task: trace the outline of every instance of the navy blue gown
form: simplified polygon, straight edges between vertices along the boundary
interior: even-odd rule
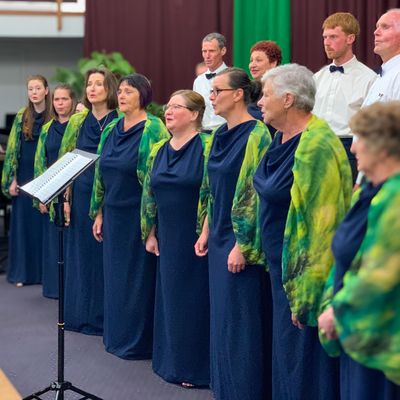
[[[18,196],[12,197],[12,207],[9,244],[9,259],[8,264],[7,279],[10,283],[37,284],[41,283],[42,275],[42,240],[43,220],[40,213],[33,207],[32,198],[20,191]],[[42,113],[35,113],[31,140],[25,140],[23,132],[19,132],[20,138],[20,151],[17,170],[17,182],[20,186],[32,180],[34,175],[34,158],[39,137],[44,118]]]
[[[248,137],[256,122],[253,120],[240,124],[228,131],[226,123],[216,131],[209,159],[208,170],[211,193],[214,200],[210,225],[209,248],[210,328],[211,387],[217,400],[257,400],[270,398],[270,334],[268,324],[271,317],[269,310],[270,302],[268,298],[267,275],[263,265],[247,265],[242,272],[234,274],[228,271],[227,264],[228,256],[236,242],[231,220],[232,203],[239,173],[243,160]]]
[[[153,320],[156,265],[156,257],[146,251],[141,238],[140,215],[140,207],[142,188],[137,177],[138,150],[144,127],[145,121],[140,122],[124,132],[122,119],[109,135],[104,145],[100,159],[100,169],[104,185],[105,192],[103,210],[103,249],[104,271],[104,326],[103,341],[107,351],[125,359],[138,359],[151,358],[152,350]]]
[[[64,305],[65,315],[65,329],[95,335],[102,335],[103,331],[104,297],[102,243],[97,242],[94,238],[92,232],[93,221],[89,217],[90,200],[92,191],[94,172],[94,166],[91,166],[75,180],[72,188],[71,221],[68,231],[66,243],[65,274],[65,301]],[[100,126],[104,124],[105,118],[110,122],[118,115],[113,111],[99,121],[89,112],[78,134],[76,148],[93,153],[96,153],[101,134]]]
[[[272,398],[278,400],[305,399],[309,400],[330,399],[335,400],[339,398],[339,374],[338,361],[327,356],[319,342],[317,328],[310,327],[300,330],[292,324],[290,307],[282,283],[282,263],[283,235],[291,199],[290,192],[293,182],[293,171],[294,155],[302,134],[297,135],[288,141],[282,144],[282,133],[277,133],[259,166],[254,177],[254,185],[260,197],[260,215],[262,244],[269,268],[271,281],[273,305],[273,362],[272,377],[273,383]]]
[[[345,274],[350,267],[353,260],[360,247],[366,233],[369,207],[372,199],[380,189],[382,185],[374,186],[370,183],[361,193],[359,198],[347,215],[339,227],[333,239],[332,248],[335,257],[336,269],[334,288],[334,294],[343,287],[343,278]],[[341,400],[400,400],[400,387],[389,381],[381,371],[365,367],[354,360],[345,353],[342,353],[340,360],[341,369],[340,376]]]
[[[53,221],[50,221],[49,214],[44,214],[43,237],[43,257],[42,276],[43,294],[45,297],[57,299],[58,297],[58,231]],[[58,158],[59,150],[61,143],[67,124],[67,122],[64,123],[54,120],[48,131],[45,141],[45,151],[47,163],[47,167],[51,166]]]
[[[158,217],[157,232],[160,253],[157,274],[153,358],[153,370],[167,381],[174,383],[186,382],[201,386],[209,384],[209,298],[207,257],[197,257],[193,249],[198,237],[196,233],[197,210],[200,186],[202,181],[204,166],[203,148],[200,136],[196,136],[178,150],[174,150],[168,142],[160,149],[154,162],[151,177],[151,186],[156,200]]]

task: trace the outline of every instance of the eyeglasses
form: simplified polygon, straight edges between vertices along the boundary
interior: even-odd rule
[[[191,111],[192,111],[191,108],[188,107],[183,105],[175,104],[166,104],[168,105],[164,105],[163,108],[164,113],[170,110],[174,112],[180,109],[187,109]]]
[[[210,90],[210,95],[214,95],[216,97],[218,96],[220,92],[227,91],[233,91],[237,89],[231,88],[224,88],[220,89],[216,88],[214,88]]]

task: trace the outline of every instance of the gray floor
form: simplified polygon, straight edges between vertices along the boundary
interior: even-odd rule
[[[51,381],[56,380],[57,370],[57,302],[41,296],[41,286],[30,286],[18,288],[6,282],[5,275],[1,273],[0,278],[0,367],[23,397],[47,386]],[[209,390],[185,389],[165,382],[151,371],[151,361],[125,361],[106,353],[103,348],[101,337],[86,336],[81,334],[66,332],[65,339],[65,378],[76,386],[106,400],[171,400],[175,399],[190,400],[211,400],[213,396]],[[75,395],[67,394],[64,400],[77,399]],[[54,394],[44,399],[54,399]]]

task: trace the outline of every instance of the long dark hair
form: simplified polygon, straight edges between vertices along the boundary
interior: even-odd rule
[[[33,137],[32,132],[34,121],[34,115],[35,111],[33,103],[29,99],[28,105],[23,114],[23,122],[22,131],[24,135],[25,139],[31,140]],[[44,120],[44,124],[48,122],[51,118],[51,110],[52,104],[51,100],[50,89],[45,97],[45,109],[43,113]],[[30,75],[27,80],[27,86],[31,80],[37,80],[41,82],[47,90],[49,86],[46,78],[41,75]]]

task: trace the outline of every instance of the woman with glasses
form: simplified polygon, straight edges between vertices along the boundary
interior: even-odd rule
[[[198,255],[208,254],[209,264],[210,304],[210,333],[211,387],[217,400],[259,400],[271,397],[270,388],[270,339],[269,324],[270,291],[267,285],[264,259],[261,251],[257,220],[258,199],[252,183],[254,173],[260,160],[271,142],[271,137],[264,123],[255,119],[248,114],[247,105],[258,98],[260,93],[260,83],[249,79],[245,71],[237,68],[229,68],[216,75],[210,97],[215,113],[225,118],[227,123],[216,129],[212,137],[212,143],[208,161],[208,171],[210,191],[210,199],[207,218],[204,223],[203,230],[195,246]]]
[[[194,245],[199,236],[196,230],[204,220],[207,197],[206,173],[203,154],[207,151],[210,136],[199,132],[205,108],[204,98],[199,94],[190,90],[181,90],[172,94],[165,108],[165,117],[166,125],[172,135],[171,139],[166,139],[156,145],[151,154],[149,171],[145,181],[142,202],[142,228],[147,250],[159,257],[156,288],[153,360],[153,370],[167,381],[181,384],[185,387],[209,386],[209,318],[208,265],[206,257],[197,257],[194,251]]]
[[[140,207],[143,180],[145,175],[147,159],[153,144],[168,136],[165,126],[159,118],[147,113],[145,109],[152,100],[152,89],[149,81],[144,75],[134,74],[121,78],[117,92],[119,109],[125,115],[109,124],[102,134],[98,148],[99,159],[96,169],[91,201],[90,215],[94,220],[92,231],[95,239],[103,244],[104,292],[104,326],[103,341],[107,351],[123,359],[142,359],[151,357],[152,347],[154,293],[156,258],[146,252],[141,240],[140,217]]]

